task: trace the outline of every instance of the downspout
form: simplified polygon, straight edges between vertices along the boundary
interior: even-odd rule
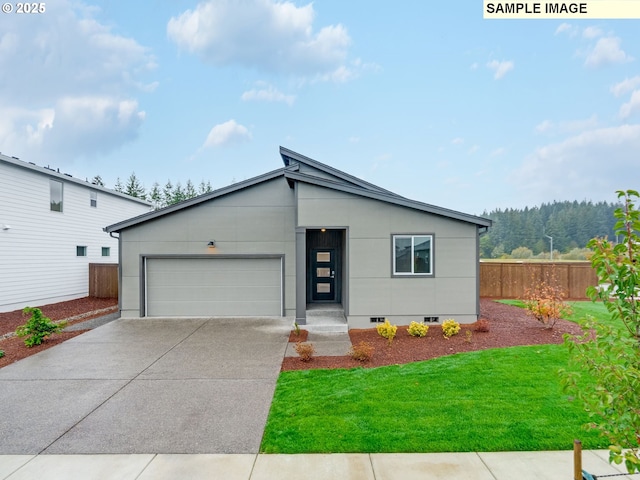
[[[476,322],[480,317],[480,262],[480,237],[488,232],[489,228],[488,226],[478,226],[478,233],[476,243],[476,256],[477,260],[476,265],[477,270],[476,273],[476,283],[477,301],[477,305]]]
[[[109,232],[110,237],[118,240],[118,305],[119,317],[122,313],[122,297],[121,293],[122,289],[122,267],[121,269],[122,261],[122,256],[121,239],[120,235],[114,235],[114,232]],[[106,227],[104,230],[106,231]]]

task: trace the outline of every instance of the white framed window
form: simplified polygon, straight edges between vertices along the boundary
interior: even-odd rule
[[[63,212],[63,182],[51,179],[50,180],[50,211]]]
[[[76,256],[81,257],[86,257],[87,255],[87,246],[77,246],[76,249]]]
[[[96,206],[97,208],[97,192],[95,191],[90,191],[90,206],[95,208]]]
[[[392,276],[433,276],[433,234],[399,234],[392,236],[393,259]]]
[[[110,247],[102,247],[102,256],[105,257],[109,257],[110,255]]]

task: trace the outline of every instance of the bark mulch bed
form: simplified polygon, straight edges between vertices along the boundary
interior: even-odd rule
[[[405,327],[399,326],[395,338],[389,347],[387,340],[378,335],[376,329],[353,329],[348,332],[353,346],[362,341],[370,343],[375,349],[371,360],[367,362],[358,362],[347,355],[335,357],[322,356],[314,357],[308,362],[301,361],[299,357],[288,357],[283,360],[282,371],[294,370],[362,367],[369,368],[387,365],[401,364],[430,359],[456,353],[503,347],[545,344],[561,344],[565,333],[580,334],[581,330],[577,324],[560,319],[553,329],[548,329],[536,320],[528,315],[524,309],[499,303],[486,299],[481,299],[481,317],[489,321],[489,332],[479,332],[474,330],[474,324],[463,326],[459,334],[448,339],[443,338],[441,326],[437,325],[430,326],[427,336],[420,338],[409,337]]]
[[[0,349],[6,354],[0,358],[0,368],[49,348],[85,332],[84,330],[57,333],[46,339],[42,344],[28,348],[24,344],[24,339],[13,336],[6,338],[1,338],[16,331],[17,327],[26,323],[29,317],[23,314],[21,309],[10,312],[0,313]],[[117,299],[109,299],[87,297],[79,299],[41,306],[39,307],[44,316],[48,317],[53,321],[67,320],[69,325],[112,313],[117,311]]]

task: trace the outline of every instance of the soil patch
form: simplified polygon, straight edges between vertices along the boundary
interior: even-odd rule
[[[580,327],[575,323],[563,320],[558,321],[553,329],[548,329],[527,314],[524,309],[499,303],[483,298],[480,303],[481,309],[481,317],[489,321],[489,332],[475,332],[475,324],[463,325],[459,334],[447,339],[443,337],[440,325],[430,325],[427,335],[421,338],[411,337],[407,332],[407,327],[399,326],[395,338],[390,346],[387,340],[378,335],[376,329],[353,329],[348,332],[353,346],[364,340],[374,346],[373,358],[367,362],[358,362],[347,355],[334,357],[324,356],[313,357],[310,362],[303,362],[297,357],[288,357],[283,360],[282,371],[324,368],[346,368],[363,367],[368,368],[426,360],[456,353],[503,347],[545,344],[561,344],[565,333],[576,334],[582,333]]]
[[[295,330],[291,330],[289,337],[289,343],[306,342],[308,337],[308,331],[303,329],[300,329],[298,334]]]
[[[111,298],[106,299],[102,298],[85,297],[79,299],[39,306],[44,316],[48,317],[53,321],[67,320],[69,326],[70,325],[112,313],[117,311],[118,300]],[[6,354],[0,358],[0,368],[49,348],[85,332],[87,330],[77,330],[79,331],[57,333],[46,339],[41,345],[30,347],[25,347],[23,338],[15,337],[4,338],[0,339],[0,349]],[[0,313],[0,338],[15,331],[17,327],[27,322],[29,316],[23,315],[22,310]]]

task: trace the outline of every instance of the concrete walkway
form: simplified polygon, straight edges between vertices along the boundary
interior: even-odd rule
[[[174,455],[170,454],[126,455],[78,455],[0,456],[0,480],[172,480],[176,479],[273,480],[410,480],[573,480],[573,451],[542,452],[456,453],[411,454],[343,454],[311,455],[257,455],[251,454],[229,455]],[[603,475],[625,472],[621,467],[615,468],[608,464],[606,451],[584,451],[583,456],[583,468],[591,473]],[[631,480],[635,477],[624,475],[614,478]]]

